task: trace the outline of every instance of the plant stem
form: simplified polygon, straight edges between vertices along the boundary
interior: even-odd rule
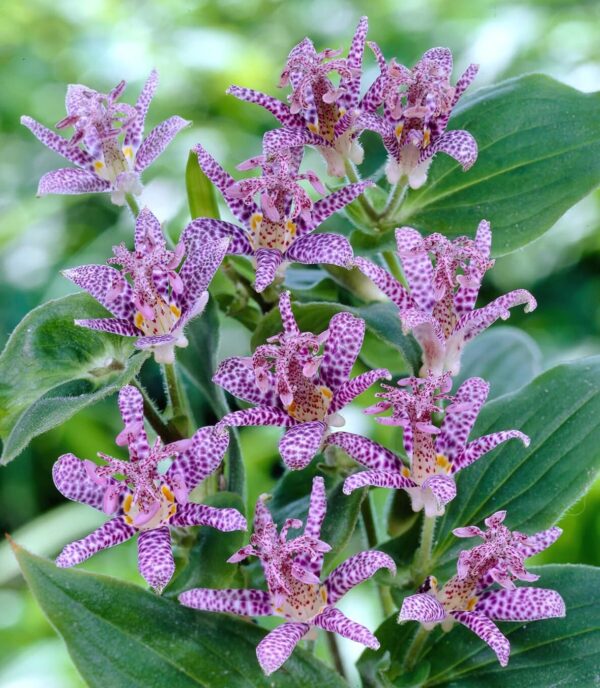
[[[389,196],[385,207],[380,216],[381,219],[389,219],[394,220],[396,215],[406,196],[408,189],[408,184],[404,182],[403,178],[394,187]]]
[[[424,516],[422,529],[420,546],[415,555],[413,570],[416,582],[421,582],[422,578],[427,575],[430,563],[432,546],[436,520],[435,517],[430,517]]]
[[[189,416],[187,399],[181,389],[177,371],[174,363],[169,364],[165,363],[163,367],[169,400],[171,408],[172,422],[174,422],[178,430],[182,432],[184,437],[187,437],[189,433]]]
[[[429,633],[423,626],[420,626],[407,649],[404,662],[404,668],[406,672],[411,671],[414,667]]]
[[[369,548],[371,549],[377,546],[378,542],[376,527],[373,511],[370,499],[370,494],[368,491],[361,505],[361,514]],[[381,584],[377,583],[377,588],[383,613],[386,618],[392,614],[394,610],[394,605],[390,594],[389,587]]]
[[[144,415],[154,430],[161,438],[166,443],[182,439],[181,434],[173,427],[164,420],[145,390],[140,383],[135,381],[132,383],[138,390],[142,394],[144,406]]]
[[[357,200],[368,217],[373,221],[376,226],[379,218],[378,214],[363,194],[357,197]],[[356,183],[361,181],[357,170],[352,162],[346,159],[345,164],[345,170],[348,181],[352,183]]]
[[[402,271],[397,258],[393,251],[383,251],[382,256],[385,262],[389,268],[391,273],[396,279],[402,285],[406,286],[406,282]]]
[[[136,199],[131,193],[126,193],[125,198],[126,202],[133,214],[136,219],[139,214],[139,206]]]
[[[335,633],[331,632],[326,633],[329,651],[334,664],[336,670],[344,679],[348,680],[343,663],[341,657],[337,640]]]

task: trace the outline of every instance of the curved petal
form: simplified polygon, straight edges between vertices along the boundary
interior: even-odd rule
[[[112,478],[108,478],[108,482],[102,486],[91,478],[85,467],[85,462],[70,453],[60,456],[53,466],[52,475],[55,486],[67,499],[86,504],[101,511],[103,510],[103,501],[106,490],[109,485],[116,485],[117,481]]]
[[[235,397],[251,403],[276,406],[278,396],[275,392],[274,376],[270,372],[266,372],[269,382],[268,389],[264,392],[258,387],[253,369],[246,358],[232,357],[224,360],[220,363],[217,370],[213,376],[212,381],[226,390]]]
[[[430,145],[421,152],[420,161],[421,162],[430,158],[438,152],[443,152],[456,160],[462,166],[463,171],[467,171],[476,162],[478,154],[478,148],[477,143],[473,136],[468,132],[463,130],[446,131]]]
[[[310,422],[305,422],[295,425],[287,430],[282,437],[279,443],[279,450],[284,462],[292,470],[299,470],[305,468],[319,451],[321,447],[326,428],[325,422],[320,421],[314,421]]]
[[[56,565],[62,568],[71,567],[84,561],[99,551],[105,549],[115,546],[131,538],[137,532],[135,528],[126,524],[121,516],[117,516],[104,524],[99,528],[89,535],[82,539],[69,544],[64,548],[56,560]]]
[[[141,172],[147,168],[166,148],[171,142],[178,132],[192,123],[178,116],[173,116],[156,126],[142,142],[136,154],[134,170],[137,172]]]
[[[196,588],[180,594],[178,598],[179,602],[185,606],[201,610],[217,612],[226,612],[243,616],[269,616],[273,613],[269,593],[263,590],[251,589],[218,589]]]
[[[391,380],[391,375],[387,369],[376,369],[359,375],[343,383],[339,389],[335,392],[330,408],[330,413],[335,413],[343,408],[379,380],[384,379]]]
[[[561,528],[555,526],[548,529],[529,536],[526,543],[517,545],[517,549],[522,553],[524,558],[530,557],[548,548],[560,537],[563,532]]]
[[[228,532],[240,530],[247,530],[247,523],[245,518],[238,510],[231,508],[218,508],[196,503],[189,503],[178,507],[177,511],[170,521],[171,525],[184,527],[189,526],[208,526],[224,532]]]
[[[426,516],[431,517],[442,515],[445,509],[445,505],[455,498],[457,491],[455,481],[451,476],[445,475],[433,475],[426,479],[421,486],[424,492],[430,491],[434,499],[428,499],[425,493],[423,500]]]
[[[98,331],[107,332],[124,336],[138,336],[140,332],[130,321],[122,319],[103,318],[97,319],[78,319],[74,320],[75,325]]]
[[[329,335],[324,345],[323,358],[319,370],[320,380],[331,390],[335,392],[349,377],[353,366],[359,354],[363,343],[365,331],[365,321],[347,312],[340,312],[331,318],[328,329]]]
[[[124,279],[119,271],[107,265],[86,265],[61,271],[65,277],[86,291],[95,299],[112,313],[117,318],[132,321],[136,311],[133,301],[133,293],[130,284]],[[111,299],[107,298],[114,284],[120,284],[120,292],[116,297]]]
[[[59,194],[64,195],[103,192],[110,190],[110,183],[102,179],[92,172],[86,170],[75,168],[61,168],[44,174],[41,179],[38,186],[37,195],[42,196],[50,194]]]
[[[212,241],[200,241],[186,243],[186,258],[178,274],[184,285],[184,290],[180,297],[179,301],[182,309],[188,309],[197,301],[201,294],[207,290],[210,283],[228,251],[229,239],[223,238]]]
[[[403,601],[401,610],[398,617],[399,622],[407,621],[411,620],[420,622],[424,624],[429,624],[443,621],[446,617],[446,613],[444,608],[440,602],[433,596],[425,593],[419,593],[406,597]]]
[[[171,483],[177,475],[185,484],[189,493],[203,480],[215,471],[221,462],[229,444],[229,434],[215,431],[214,427],[208,426],[198,430],[192,438],[192,445],[177,457],[169,468],[166,474],[166,479]]]
[[[469,443],[464,451],[458,456],[453,464],[453,472],[457,472],[474,462],[499,445],[511,439],[520,439],[525,447],[529,446],[530,440],[528,436],[521,432],[516,430],[507,430],[480,437]]]
[[[321,224],[329,217],[353,201],[364,192],[366,188],[373,186],[373,182],[369,181],[364,181],[346,185],[314,203],[311,213],[311,219],[306,225],[302,233],[310,232]]]
[[[376,637],[364,626],[346,617],[340,610],[333,607],[326,607],[322,612],[312,619],[312,624],[328,631],[336,633],[355,642],[357,642],[370,648],[376,650],[381,646]]]
[[[355,490],[367,486],[395,489],[400,489],[417,488],[416,483],[410,478],[398,473],[390,471],[372,470],[367,470],[356,473],[346,478],[344,482],[343,489],[344,494],[350,494]]]
[[[470,612],[461,611],[450,613],[454,618],[472,631],[488,644],[492,650],[496,653],[501,666],[507,666],[510,653],[510,645],[508,640],[488,617],[479,612]]]
[[[502,621],[527,621],[566,616],[566,610],[564,601],[558,592],[548,589],[529,587],[495,590],[483,594],[475,606],[475,611],[480,612],[491,619]]]
[[[396,230],[395,235],[398,253],[410,290],[410,294],[420,309],[430,314],[436,302],[433,288],[433,265],[424,244],[422,236],[416,229],[409,227],[403,227]]]
[[[318,264],[323,263],[336,265],[342,267],[348,267],[353,259],[352,247],[346,238],[341,235],[326,233],[320,233],[303,236],[297,239],[285,253],[285,259],[304,264]]]
[[[247,102],[256,104],[264,108],[280,121],[279,122],[285,126],[294,127],[304,129],[305,125],[304,119],[298,114],[292,114],[288,105],[277,99],[264,93],[251,89],[233,85],[228,88],[226,93],[232,95],[240,100]]]
[[[334,604],[340,599],[351,589],[373,576],[375,572],[382,568],[387,568],[391,575],[396,575],[396,566],[391,556],[379,551],[370,550],[357,553],[350,557],[332,571],[325,581],[329,604]]]
[[[217,428],[228,426],[238,427],[247,426],[278,426],[289,427],[294,425],[298,422],[286,412],[279,408],[267,406],[257,406],[253,408],[236,411],[227,414],[217,423]]]
[[[146,433],[144,427],[144,404],[142,395],[135,387],[128,385],[120,389],[118,400],[119,409],[125,428],[117,438],[117,443],[121,446],[126,443],[129,447],[131,460],[137,460],[145,458],[149,455],[150,449]]]
[[[136,151],[141,142],[144,129],[147,112],[151,101],[158,85],[158,71],[152,70],[139,96],[135,106],[137,112],[137,116],[128,127],[124,140],[124,146],[130,146]]]
[[[401,309],[411,308],[415,305],[413,299],[405,288],[394,277],[381,267],[362,257],[358,257],[354,259],[354,265],[365,275],[370,278],[381,291],[394,303]]]
[[[229,244],[227,250],[227,254],[232,255],[253,255],[254,251],[250,242],[248,232],[234,224],[220,220],[209,218],[198,218],[189,223],[184,230],[180,238],[187,245],[210,240],[229,239]]]
[[[326,444],[334,445],[340,447],[350,456],[358,462],[367,467],[378,471],[400,473],[403,467],[402,461],[392,452],[381,445],[368,438],[348,432],[341,431],[334,433],[327,438]]]
[[[256,272],[255,287],[256,291],[260,293],[271,284],[275,277],[277,270],[283,261],[283,255],[279,250],[275,249],[259,248],[256,252]]]
[[[265,637],[259,644],[256,651],[258,660],[265,674],[269,675],[281,667],[291,654],[297,644],[310,629],[309,625],[305,623],[290,623],[288,622],[281,625],[269,633]]]
[[[139,571],[150,587],[160,593],[169,582],[174,574],[175,568],[171,544],[170,532],[167,525],[156,529],[141,532],[138,538],[138,565]]]
[[[94,158],[88,153],[61,136],[41,124],[34,119],[28,116],[22,116],[20,122],[24,126],[29,129],[38,140],[44,145],[68,160],[82,168],[86,169],[93,173],[94,169]]]

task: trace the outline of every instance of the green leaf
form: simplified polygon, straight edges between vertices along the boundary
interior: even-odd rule
[[[408,365],[411,370],[419,370],[420,347],[412,337],[403,334],[397,309],[392,303],[372,303],[364,306],[356,307],[324,302],[313,302],[311,303],[295,303],[293,307],[294,314],[301,330],[316,333],[324,331],[328,326],[330,320],[337,312],[346,311],[365,320],[368,331],[399,355],[396,367],[405,372]],[[251,340],[253,348],[263,343],[269,337],[281,331],[282,326],[279,312],[276,307],[263,317],[256,329]]]
[[[254,650],[265,632],[252,623],[218,614],[198,612],[119,580],[81,571],[58,568],[52,563],[15,546],[15,552],[25,578],[47,617],[66,642],[70,656],[90,688],[147,688],[151,686],[171,686],[175,688],[271,688],[275,684],[284,688],[302,688],[309,685],[337,688],[347,686],[335,673],[302,649],[297,649],[275,678],[262,675]]]
[[[491,650],[473,633],[458,624],[447,634],[437,629],[431,633],[418,665],[429,664],[428,678],[419,685],[424,687],[467,688],[530,688],[534,686],[564,686],[585,688],[594,685],[600,660],[600,625],[598,621],[598,610],[600,603],[600,568],[586,566],[553,565],[531,569],[541,576],[538,586],[557,590],[564,597],[568,615],[564,618],[522,623],[497,623],[501,630],[509,639],[511,646],[509,666],[502,668]],[[358,666],[367,686],[377,685],[376,674],[378,663],[386,652],[390,653],[387,678],[396,681],[401,672],[404,657],[419,624],[409,623],[398,626],[392,616],[382,624],[376,634],[381,643],[379,652],[365,651],[359,661]]]
[[[148,353],[134,353],[133,339],[79,327],[74,324],[74,318],[95,318],[108,316],[107,311],[87,294],[75,294],[43,304],[29,313],[15,329],[0,356],[0,436],[4,442],[1,463],[6,464],[22,452],[33,438],[64,422],[82,409],[117,391],[129,382],[139,371]]]
[[[476,437],[492,432],[512,428],[519,429],[531,437],[531,445],[527,448],[513,439],[459,473],[457,477],[458,496],[449,504],[445,515],[440,519],[435,556],[440,566],[453,562],[460,544],[450,531],[456,527],[482,523],[483,519],[498,510],[508,510],[507,526],[528,533],[533,533],[552,526],[567,509],[581,497],[593,482],[600,468],[600,357],[592,357],[556,367],[546,372],[516,393],[500,397],[485,406],[471,436]]]
[[[208,527],[201,527],[197,531],[196,538],[187,555],[184,568],[167,589],[166,594],[174,596],[186,590],[197,587],[222,588],[233,587],[232,582],[237,570],[237,566],[227,563],[227,559],[243,545],[247,537],[246,533],[242,531],[222,532],[216,529]],[[220,492],[205,499],[201,503],[218,508],[234,508],[243,513],[245,509],[243,501],[239,495],[228,492]]]
[[[358,251],[393,246],[393,227],[405,224],[416,227],[426,233],[440,232],[450,237],[474,233],[481,218],[492,223],[494,255],[505,255],[529,243],[549,229],[565,212],[600,183],[600,120],[597,115],[600,104],[600,93],[583,93],[543,75],[526,75],[477,90],[462,100],[449,123],[449,129],[467,129],[478,141],[479,155],[474,167],[465,173],[454,160],[442,154],[437,155],[432,165],[428,181],[421,189],[409,192],[399,217],[378,240],[356,233],[352,238]]]
[[[485,331],[466,345],[462,357],[460,374],[455,378],[455,390],[467,377],[478,376],[490,383],[490,400],[507,393],[515,391],[531,381],[541,370],[541,352],[535,341],[527,334],[513,327],[501,326]]]
[[[189,206],[192,219],[200,217],[220,218],[215,189],[212,183],[200,168],[197,155],[194,151],[190,151],[186,168],[186,186]]]

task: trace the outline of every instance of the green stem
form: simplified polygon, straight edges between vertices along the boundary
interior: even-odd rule
[[[183,433],[183,437],[189,437],[189,406],[184,392],[182,391],[176,368],[174,363],[170,364],[164,364],[163,366],[169,401],[171,408],[172,423],[174,423],[178,430]]]
[[[373,221],[376,227],[379,218],[378,214],[366,198],[363,193],[356,199],[368,217]],[[357,183],[361,181],[357,170],[352,162],[346,159],[345,164],[345,170],[348,181],[352,183]]]
[[[125,198],[126,202],[133,214],[135,219],[139,215],[140,209],[139,211],[139,206],[136,199],[131,193],[126,193]]]
[[[420,583],[425,576],[428,575],[431,558],[431,555],[436,518],[424,516],[422,529],[420,546],[415,555],[413,568],[415,581]]]
[[[363,500],[361,506],[361,514],[369,548],[371,549],[377,546],[378,540],[375,521],[369,491]],[[377,583],[378,592],[383,613],[386,618],[392,614],[394,610],[394,604],[388,586]]]
[[[344,679],[348,680],[340,653],[336,634],[332,632],[328,632],[326,635],[329,650],[334,666],[337,671]]]
[[[426,642],[429,632],[423,626],[419,626],[419,628],[406,651],[404,663],[404,668],[406,672],[410,672],[414,667],[418,659],[424,644]]]
[[[392,251],[383,251],[382,256],[385,262],[389,268],[391,273],[401,285],[407,286],[403,273],[398,260],[394,252]]]
[[[408,185],[402,178],[394,187],[389,196],[385,207],[380,216],[381,219],[390,220],[394,220],[399,209],[404,201],[408,191]]]
[[[181,434],[173,427],[164,420],[145,390],[140,383],[134,381],[133,384],[142,394],[144,406],[144,415],[156,433],[166,443],[176,441],[182,438]]]

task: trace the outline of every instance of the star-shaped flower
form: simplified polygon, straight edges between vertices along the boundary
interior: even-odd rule
[[[67,545],[56,560],[58,567],[70,567],[80,563],[101,550],[122,543],[137,534],[139,571],[150,586],[159,592],[169,583],[175,569],[171,546],[169,526],[189,526],[206,525],[223,531],[246,530],[246,519],[235,509],[220,509],[188,501],[188,495],[203,480],[217,469],[228,446],[228,435],[215,434],[212,427],[201,428],[191,439],[163,445],[159,437],[151,447],[144,428],[143,401],[141,394],[133,386],[126,386],[119,392],[119,406],[125,427],[116,439],[116,445],[128,447],[130,460],[126,461],[99,454],[107,464],[102,467],[88,460],[81,460],[72,454],[61,455],[53,467],[53,478],[57,489],[67,498],[99,509],[112,516],[104,525],[83,539]],[[167,457],[176,457],[165,474],[158,471],[158,463]]]
[[[80,84],[69,84],[66,99],[67,116],[56,125],[57,129],[73,127],[74,133],[69,141],[28,116],[23,116],[20,121],[45,145],[77,166],[55,170],[44,175],[39,183],[38,195],[55,194],[78,194],[96,192],[110,192],[113,203],[123,206],[126,194],[140,195],[142,189],[140,175],[164,150],[178,132],[191,123],[177,116],[170,117],[154,128],[147,137],[143,139],[143,134],[146,115],[158,83],[158,72],[152,71],[134,107],[118,102],[127,84],[122,80],[109,94],[103,94]]]
[[[437,376],[448,370],[454,376],[459,372],[461,353],[465,344],[500,318],[506,320],[510,315],[509,309],[520,304],[525,304],[525,312],[532,312],[538,304],[528,290],[518,289],[499,297],[485,307],[474,308],[485,272],[495,263],[490,258],[492,236],[489,222],[483,220],[478,227],[475,240],[464,236],[451,240],[438,233],[423,237],[414,228],[404,227],[396,230],[397,249],[409,290],[385,270],[365,258],[356,258],[354,264],[380,288],[397,305],[404,331],[411,331],[421,346],[423,354],[422,377],[431,371]]]
[[[189,343],[183,333],[184,328],[191,319],[201,314],[208,300],[208,286],[227,251],[228,240],[201,241],[190,224],[183,232],[179,243],[173,251],[167,249],[160,224],[155,216],[145,207],[136,219],[135,249],[132,253],[122,244],[113,248],[114,257],[107,262],[120,265],[121,271],[107,265],[87,265],[63,271],[66,277],[89,293],[116,317],[110,318],[76,320],[75,323],[81,326],[136,338],[135,346],[140,349],[151,349],[158,363],[173,363],[175,347],[185,347]],[[178,267],[183,260],[183,264],[177,273]]]
[[[404,490],[409,494],[414,512],[424,509],[427,517],[441,516],[446,506],[456,495],[455,474],[482,457],[500,444],[512,438],[518,438],[528,447],[529,437],[516,430],[502,431],[483,436],[468,442],[469,435],[489,392],[489,384],[479,377],[468,378],[459,388],[454,396],[445,395],[453,383],[447,373],[440,377],[431,375],[425,379],[411,377],[400,380],[397,388],[383,385],[386,391],[376,394],[384,400],[366,411],[376,413],[392,408],[392,416],[376,418],[381,424],[402,426],[405,452],[410,461],[410,467],[404,465],[399,456],[370,439],[347,432],[335,432],[327,438],[326,444],[340,447],[369,470],[350,475],[344,482],[344,493],[349,494],[356,489],[367,485]],[[444,413],[441,427],[434,426],[432,417],[433,413]],[[439,404],[444,398],[452,402],[444,408]]]
[[[232,412],[223,417],[216,427],[237,426],[283,426],[288,428],[279,443],[281,456],[289,469],[303,469],[323,446],[323,441],[330,428],[343,425],[345,420],[338,413],[356,397],[381,378],[391,379],[386,369],[375,369],[350,379],[350,373],[361,349],[365,330],[364,321],[346,312],[338,313],[331,319],[328,330],[318,335],[300,331],[292,312],[289,292],[282,292],[279,305],[284,331],[256,349],[251,358],[234,357],[226,359],[220,364],[212,380],[233,395],[256,406]]]
[[[199,218],[190,224],[207,239],[231,238],[228,254],[253,256],[256,262],[256,291],[261,292],[279,275],[283,275],[286,265],[290,262],[309,264],[327,263],[347,268],[353,259],[352,247],[345,237],[337,234],[313,232],[323,221],[358,197],[371,182],[361,182],[348,185],[313,203],[304,189],[297,183],[306,178],[319,193],[325,194],[324,188],[313,171],[302,175],[298,171],[303,151],[297,147],[280,151],[276,156],[259,156],[242,164],[243,170],[258,164],[262,170],[261,176],[237,182],[199,145],[195,148],[202,170],[221,192],[234,216],[242,223],[243,227],[217,219]],[[254,196],[259,196],[260,203],[255,203]]]
[[[354,555],[335,568],[322,583],[323,554],[332,548],[320,539],[321,526],[326,513],[326,494],[323,478],[314,478],[306,524],[302,536],[287,540],[288,530],[302,528],[303,522],[297,519],[287,519],[279,533],[265,502],[268,496],[263,494],[256,503],[254,522],[254,532],[249,543],[228,560],[232,563],[239,562],[249,556],[257,556],[261,561],[268,590],[252,589],[216,589],[198,588],[187,591],[179,596],[180,603],[201,610],[224,612],[245,616],[282,616],[286,621],[268,634],[257,647],[257,657],[264,672],[268,675],[277,670],[288,659],[297,643],[315,629],[320,628],[336,633],[374,649],[380,647],[377,638],[365,627],[346,617],[335,605],[349,590],[369,578],[378,570],[385,567],[395,576],[396,566],[387,554],[377,551],[364,551]]]
[[[439,590],[436,578],[430,575],[415,595],[405,598],[399,617],[400,622],[411,620],[420,621],[428,630],[440,622],[444,630],[449,630],[457,620],[475,633],[494,650],[502,667],[507,665],[510,652],[510,643],[493,622],[498,621],[530,621],[565,616],[565,605],[561,596],[554,590],[530,587],[515,587],[513,580],[536,581],[539,577],[525,570],[524,560],[550,546],[561,534],[561,528],[554,527],[529,537],[516,531],[512,532],[502,524],[506,515],[506,511],[500,511],[485,520],[487,531],[471,526],[454,530],[457,537],[482,537],[485,543],[467,551],[462,551],[459,557],[458,573]],[[493,587],[496,582],[501,588]]]

